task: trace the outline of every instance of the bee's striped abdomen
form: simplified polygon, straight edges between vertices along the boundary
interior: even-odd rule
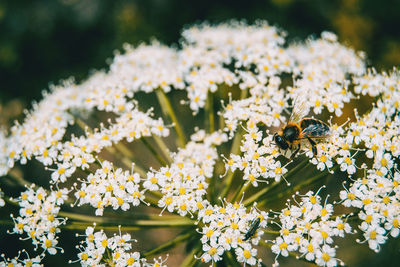
[[[303,134],[308,136],[311,137],[325,137],[329,135],[330,134],[330,130],[329,126],[325,123],[319,120],[312,118],[305,118],[301,120],[300,124],[302,131]]]

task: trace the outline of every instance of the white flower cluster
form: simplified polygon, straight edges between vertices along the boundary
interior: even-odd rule
[[[229,132],[231,138],[236,131],[240,121],[246,121],[248,120],[255,124],[261,123],[268,127],[277,127],[286,120],[282,114],[287,105],[288,100],[283,90],[279,90],[279,86],[281,85],[281,78],[277,77],[271,77],[268,81],[268,85],[264,86],[264,84],[260,83],[250,88],[250,96],[244,99],[232,101],[226,106],[222,115],[225,120],[225,128],[224,130]]]
[[[167,167],[163,167],[158,171],[150,171],[147,175],[147,179],[143,184],[144,187],[152,191],[158,191],[162,193],[162,197],[158,202],[158,206],[171,212],[175,211],[183,217],[188,213],[192,214],[203,207],[203,197],[207,192],[208,182],[205,180],[213,176],[214,165],[218,156],[215,146],[227,141],[227,135],[216,132],[207,136],[204,131],[199,131],[196,135],[192,137],[192,141],[188,143],[184,149],[180,149],[178,153],[173,156],[173,163]]]
[[[236,84],[242,89],[251,88],[257,84],[257,80],[265,81],[267,77],[289,70],[289,57],[281,47],[284,42],[283,33],[279,33],[277,29],[261,21],[258,25],[250,26],[240,23],[223,24],[216,27],[205,25],[190,28],[182,33],[185,45],[182,50],[181,55],[181,62],[184,67],[186,74],[185,78],[188,82],[188,97],[190,100],[190,105],[193,110],[197,111],[199,107],[203,107],[207,96],[207,91],[216,92],[218,84],[225,84],[229,86]]]
[[[337,42],[337,38],[335,34],[328,32],[323,32],[320,39],[314,40],[310,40],[305,44],[292,45],[288,48],[288,52],[294,61],[294,66],[291,71],[294,78],[293,93],[299,95],[306,99],[315,114],[320,114],[325,106],[330,113],[335,113],[336,116],[341,116],[344,103],[348,103],[353,96],[348,87],[351,81],[348,77],[362,75],[365,71],[364,55],[355,53],[352,49],[345,47]]]
[[[261,260],[257,258],[257,249],[252,247],[259,243],[263,231],[257,228],[265,228],[267,224],[268,213],[252,208],[248,214],[245,207],[242,203],[226,203],[222,206],[214,205],[208,205],[199,212],[198,219],[206,225],[199,231],[203,235],[201,241],[203,244],[203,253],[200,259],[204,262],[217,262],[222,260],[222,256],[225,251],[235,250],[236,258],[238,262],[242,262],[245,264],[254,265]],[[259,219],[259,224],[254,230],[253,236],[246,238],[246,234],[254,227],[253,222]]]
[[[115,210],[120,208],[124,211],[130,209],[130,205],[134,206],[138,206],[140,202],[144,202],[145,195],[144,194],[144,190],[140,190],[140,177],[138,173],[124,171],[120,168],[114,170],[112,162],[107,161],[101,162],[101,168],[97,169],[95,173],[90,173],[82,183],[80,189],[77,189],[75,195],[78,200],[78,206],[88,204],[97,209],[95,213],[98,216],[102,216],[105,208],[110,206]]]
[[[179,56],[176,50],[160,44],[158,42],[154,42],[150,45],[141,45],[136,48],[126,45],[124,54],[116,55],[110,67],[110,75],[114,76],[125,89],[129,92],[134,93],[139,91],[143,91],[149,93],[159,88],[168,93],[172,88],[177,89],[185,89],[185,84],[183,80],[183,74],[182,69],[178,66]]]
[[[140,257],[140,252],[128,252],[133,249],[131,242],[136,242],[136,240],[131,239],[131,234],[123,234],[119,233],[119,235],[114,234],[114,236],[109,238],[107,236],[102,230],[95,232],[93,227],[88,227],[85,232],[85,239],[77,248],[81,251],[77,254],[79,259],[75,262],[79,262],[83,266],[97,266],[101,267],[110,266],[121,267],[125,266],[140,267],[140,266],[147,267],[157,266],[164,267],[167,265],[164,265],[165,260],[159,259],[154,261],[154,263],[148,263],[146,259]]]
[[[364,236],[364,240],[359,242],[368,242],[369,247],[376,252],[380,251],[380,246],[385,243],[388,238],[388,232],[393,237],[398,237],[400,229],[400,174],[397,170],[393,175],[391,173],[386,176],[382,176],[378,174],[373,170],[369,170],[366,177],[357,179],[350,188],[340,192],[340,197],[344,206],[357,208],[361,210],[358,215],[361,221],[359,227]]]
[[[334,209],[332,204],[321,204],[321,197],[311,191],[301,197],[301,201],[296,205],[287,205],[288,207],[282,210],[279,214],[279,220],[276,224],[280,226],[280,234],[273,242],[271,249],[277,256],[281,255],[287,257],[289,253],[297,251],[308,261],[313,261],[320,266],[337,266],[341,261],[335,258],[337,246],[333,246],[333,237],[342,237],[351,232],[351,228],[349,224],[344,221],[340,216],[333,216]],[[277,260],[274,265],[278,265]]]
[[[0,262],[0,267],[11,267],[9,266],[16,267],[27,267],[25,266],[34,267],[42,267],[45,265],[41,264],[42,257],[41,256],[37,256],[33,258],[31,258],[26,250],[21,250],[23,251],[19,251],[17,256],[11,259],[9,258],[5,258],[5,255],[3,254],[0,256],[4,259]]]
[[[247,121],[247,133],[243,135],[242,143],[240,149],[242,153],[242,156],[234,154],[230,155],[230,159],[226,160],[225,167],[233,172],[237,169],[243,173],[243,180],[251,182],[253,186],[258,187],[258,182],[265,181],[260,178],[268,179],[272,179],[275,181],[279,181],[284,174],[288,172],[285,166],[281,166],[281,162],[275,158],[280,155],[274,145],[272,145],[272,136],[269,135],[263,139],[263,132],[251,121]]]
[[[202,249],[200,259],[205,262],[222,261],[224,253],[235,252],[237,261],[249,266],[262,263],[255,245],[269,246],[260,237],[262,233],[278,234],[271,244],[272,252],[285,257],[292,253],[323,266],[343,264],[337,257],[333,237],[343,237],[352,230],[342,215],[334,216],[332,204],[321,204],[321,197],[311,191],[279,212],[272,222],[265,212],[257,209],[252,197],[238,204],[234,202],[239,192],[246,192],[250,183],[255,187],[262,187],[254,196],[263,196],[270,183],[279,181],[296,173],[292,160],[281,160],[293,153],[292,148],[281,152],[272,135],[286,122],[291,110],[298,115],[295,124],[310,113],[333,116],[329,123],[329,137],[317,140],[317,156],[310,149],[310,140],[299,141],[303,150],[296,155],[307,155],[304,164],[325,172],[316,176],[332,173],[337,167],[351,183],[339,194],[343,205],[358,211],[363,238],[375,252],[391,236],[398,237],[400,232],[400,218],[398,158],[400,154],[400,72],[396,69],[389,73],[377,73],[374,69],[366,70],[363,54],[339,44],[334,34],[325,32],[319,38],[285,46],[284,33],[264,22],[249,26],[237,21],[216,26],[202,25],[184,30],[180,49],[169,48],[156,42],[136,47],[126,46],[125,53],[116,55],[108,71],[100,71],[78,86],[71,79],[45,93],[42,101],[35,103],[23,122],[14,124],[8,135],[0,130],[0,175],[5,175],[16,163],[25,164],[30,160],[36,159],[52,172],[50,182],[59,186],[61,181],[74,183],[77,206],[88,204],[95,208],[95,215],[102,216],[105,207],[126,211],[147,201],[161,210],[192,218],[200,227]],[[31,187],[17,199],[21,208],[12,233],[26,234],[35,246],[43,248],[43,253],[30,261],[38,265],[46,253],[56,254],[59,228],[66,220],[57,217],[69,191],[64,189],[49,192]],[[217,124],[213,116],[218,115],[220,129],[210,133],[197,128],[189,141],[172,154],[158,137],[167,137],[171,131],[161,118],[155,119],[152,108],[142,113],[134,97],[137,92],[156,93],[162,109],[172,120],[181,141],[185,139],[179,131],[179,122],[165,92],[185,89],[188,99],[182,101],[195,113],[208,104],[203,115],[212,130]],[[130,234],[107,237],[103,231],[96,232],[90,226],[80,247],[79,262],[84,266],[149,266],[138,252],[131,252]],[[130,171],[113,167],[121,163],[129,167],[134,154],[124,144],[149,136],[157,136],[156,140],[167,161],[157,170],[140,166]],[[211,202],[217,198],[219,163],[223,160],[226,171],[221,177],[229,190],[238,173],[244,181],[230,203],[224,199],[221,206]],[[374,103],[366,114],[354,111],[355,120],[339,125],[330,123],[347,111],[345,104],[357,99],[364,94]],[[103,155],[119,151],[116,162],[100,160]],[[84,180],[72,175],[79,169],[89,174]],[[1,263],[22,264],[26,261],[19,257]],[[216,113],[213,109],[218,97],[222,97],[222,107]],[[80,136],[73,134],[76,124],[85,133]],[[153,263],[162,267],[165,262],[161,259]],[[218,155],[219,151],[227,151],[231,148],[227,155]],[[227,191],[225,197],[231,199],[232,193]],[[0,189],[0,206],[4,205]],[[280,231],[269,230],[277,225]],[[360,172],[366,172],[360,179]]]
[[[0,135],[0,148],[7,151],[4,155],[8,156],[7,164],[9,168],[13,167],[16,160],[25,165],[32,157],[36,159],[46,166],[56,166],[52,176],[53,182],[63,182],[75,172],[76,168],[87,169],[95,160],[93,153],[99,153],[103,148],[124,140],[130,142],[143,136],[157,135],[166,137],[170,132],[161,119],[151,119],[151,111],[144,113],[135,108],[132,101],[128,102],[123,93],[119,92],[119,86],[111,87],[112,83],[106,75],[98,74],[81,85],[75,85],[70,81],[66,81],[63,86],[53,87],[51,93],[46,93],[43,100],[34,106],[22,125],[18,124],[14,125],[11,130],[12,135],[4,142]],[[109,126],[100,125],[100,129],[94,129],[94,133],[86,132],[84,136],[77,137],[73,135],[69,141],[63,141],[67,127],[73,124],[78,119],[72,115],[83,111],[87,112],[95,109],[113,112],[119,115],[114,122],[109,121]],[[0,159],[0,164],[3,175],[7,170],[3,163],[4,159]],[[106,86],[107,82],[110,87]]]
[[[20,208],[18,217],[11,216],[14,221],[15,225],[11,233],[19,234],[21,235],[24,233],[28,236],[22,239],[30,239],[36,248],[40,247],[42,250],[41,257],[43,257],[46,252],[53,255],[57,253],[57,249],[63,251],[61,247],[57,247],[58,239],[57,235],[60,231],[60,226],[66,223],[66,219],[64,218],[57,217],[61,206],[67,199],[68,190],[64,189],[48,192],[41,187],[35,190],[35,185],[31,185],[17,200]]]

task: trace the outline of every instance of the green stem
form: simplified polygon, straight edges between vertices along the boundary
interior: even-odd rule
[[[164,195],[160,192],[156,191],[149,191],[151,190],[147,191],[146,192],[157,198],[161,199],[163,196]]]
[[[275,188],[279,185],[281,184],[282,178],[280,181],[276,182],[276,181],[271,184],[270,186],[264,188],[251,196],[244,201],[243,203],[246,207],[250,205],[259,199],[262,199],[264,195],[265,195]],[[308,162],[308,159],[300,163],[290,170],[285,176],[286,179],[290,178],[293,174],[297,173],[299,169],[303,168]]]
[[[169,164],[173,162],[173,160],[169,152],[169,149],[165,143],[162,138],[156,135],[152,135],[153,138],[159,147]]]
[[[248,88],[245,89],[240,91],[240,99],[245,99],[247,97],[248,93]]]
[[[285,196],[290,195],[304,187],[312,185],[313,183],[326,176],[329,172],[330,171],[326,170],[306,180],[301,183],[287,189],[279,193],[274,195],[272,193],[271,197],[263,199],[263,200],[259,202],[257,206],[262,206],[271,200],[276,200],[280,199]],[[331,170],[333,171],[337,169],[340,165],[335,165]]]
[[[129,159],[132,160],[134,159],[134,155],[131,150],[132,149],[130,149],[125,145],[121,142],[117,143],[114,144],[114,145],[117,150],[118,151],[123,155]]]
[[[75,123],[86,133],[87,130],[89,133],[93,133],[92,129],[80,118],[76,116],[74,116],[75,118]]]
[[[19,172],[15,170],[10,170],[7,174],[7,176],[11,178],[11,180],[15,181],[16,182],[20,185],[24,187],[25,186],[26,186],[30,187],[32,184],[31,182],[27,181],[23,178],[22,173]]]
[[[237,192],[233,199],[232,198],[232,202],[236,202],[241,196],[245,194],[245,193],[251,185],[251,182],[249,181],[244,181],[237,191]]]
[[[279,235],[282,234],[278,231],[269,230],[265,229],[262,229],[263,232],[267,234],[274,234]]]
[[[142,141],[142,142],[149,150],[162,166],[168,165],[167,164],[160,156],[150,143],[144,138],[139,139]]]
[[[132,161],[126,157],[125,157],[113,147],[104,147],[105,150],[117,158],[125,167],[130,169],[132,166]],[[139,173],[140,176],[145,177],[147,176],[147,172],[141,167],[136,164],[134,166],[134,171],[138,173]],[[101,161],[105,161],[103,159],[99,158]]]
[[[160,254],[172,248],[176,247],[176,246],[190,238],[193,234],[192,231],[187,231],[186,233],[179,235],[172,240],[166,243],[165,243],[160,246],[156,248],[151,250],[144,253],[143,254],[144,257],[147,258]]]
[[[196,260],[195,256],[200,250],[201,252],[201,246],[199,242],[198,245],[196,245],[186,257],[183,261],[180,266],[183,267],[190,267],[194,266],[197,260]]]
[[[243,129],[240,127],[235,134],[232,144],[230,155],[234,154],[238,154],[240,150],[240,146],[243,133]],[[223,198],[225,198],[229,192],[233,184],[233,180],[235,171],[233,172],[231,171],[230,170],[223,186],[224,189],[223,190],[221,196]]]
[[[226,197],[230,190],[233,184],[233,181],[232,183],[234,176],[235,172],[236,174],[236,169],[235,171],[229,171],[229,172],[226,178],[226,185],[225,185],[223,190],[221,194],[221,197],[224,198]]]
[[[225,258],[228,264],[228,266],[235,267],[240,267],[243,266],[239,263],[238,262],[236,258],[231,251],[227,251],[225,254]]]
[[[215,131],[214,124],[215,126],[214,115],[213,97],[213,93],[209,91],[207,95],[206,103],[205,108],[205,129],[209,129],[209,133],[213,133]]]
[[[156,94],[163,112],[165,115],[169,115],[169,116],[174,124],[175,129],[177,133],[179,142],[179,146],[184,147],[186,143],[186,139],[183,131],[178,121],[172,106],[168,98],[165,94],[165,92],[161,89],[156,89]]]
[[[86,222],[90,224],[97,223],[97,224],[106,226],[121,225],[129,227],[150,228],[176,227],[194,226],[194,222],[184,217],[164,220],[160,219],[155,220],[157,217],[162,218],[161,216],[150,216],[148,220],[134,220],[127,218],[115,217],[117,218],[103,217],[97,217],[80,214],[68,212],[60,211],[59,214],[60,216],[75,220],[82,222]]]

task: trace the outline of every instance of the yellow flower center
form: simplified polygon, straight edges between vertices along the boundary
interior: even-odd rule
[[[378,233],[374,230],[370,232],[370,239],[376,239],[377,234]]]
[[[217,253],[217,249],[215,248],[210,248],[208,252],[209,255],[212,256],[216,254]]]
[[[129,258],[128,258],[126,262],[128,266],[129,265],[132,265],[135,261],[136,260],[132,257],[131,257]]]
[[[279,247],[281,250],[287,249],[288,245],[286,242],[284,242],[280,244]]]
[[[243,256],[247,259],[251,258],[251,254],[249,250],[244,250],[243,252]]]
[[[325,262],[327,262],[331,259],[330,258],[329,254],[325,253],[323,253],[321,257]]]
[[[165,203],[166,205],[170,205],[172,203],[172,199],[173,198],[170,197],[166,198]]]

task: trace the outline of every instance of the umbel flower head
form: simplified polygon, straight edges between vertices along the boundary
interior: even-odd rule
[[[0,206],[16,206],[19,210],[18,215],[10,215],[14,226],[8,232],[32,243],[34,256],[23,250],[14,259],[2,254],[1,267],[7,264],[41,266],[43,260],[68,250],[76,255],[71,261],[87,266],[165,266],[174,255],[165,256],[166,251],[187,242],[186,256],[177,259],[184,267],[203,262],[210,265],[222,261],[228,266],[272,264],[276,266],[282,257],[291,257],[324,266],[342,265],[341,251],[351,248],[354,242],[361,243],[378,253],[389,238],[398,238],[400,230],[400,174],[398,169],[400,149],[400,74],[397,69],[379,73],[365,65],[365,55],[340,44],[335,34],[323,31],[320,38],[310,38],[303,42],[285,43],[286,33],[264,22],[248,25],[241,22],[231,22],[214,26],[204,24],[185,29],[178,49],[155,42],[134,47],[126,44],[124,51],[116,54],[107,70],[97,72],[79,85],[72,78],[50,87],[26,114],[25,119],[0,132],[0,172],[2,180],[13,179],[27,188],[9,188],[11,183],[1,183]],[[21,176],[18,169],[35,161],[43,165],[42,183],[38,186],[32,183],[37,179],[29,174]],[[172,228],[180,232],[164,244],[153,237],[142,243],[149,230],[161,227],[168,237]],[[76,246],[63,247],[61,233],[76,235]],[[131,230],[140,230],[137,243],[133,243]],[[9,198],[16,189],[22,191],[19,197]]]

